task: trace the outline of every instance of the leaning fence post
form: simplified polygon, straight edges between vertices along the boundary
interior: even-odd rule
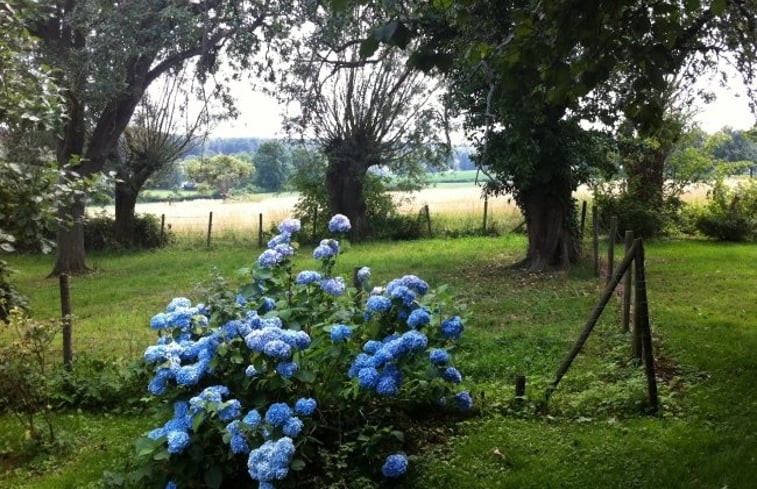
[[[615,239],[617,231],[617,217],[613,216],[611,219],[610,226],[609,238],[608,247],[608,268],[606,277],[608,284],[611,279],[613,274],[615,246]]]
[[[596,277],[600,277],[599,257],[598,234],[599,234],[598,219],[598,213],[597,206],[593,204],[592,209],[593,233],[593,248],[594,270],[594,274]]]
[[[432,228],[431,223],[430,212],[428,204],[424,204],[424,211],[426,219],[427,225],[428,236],[432,238]]]
[[[640,333],[645,371],[647,379],[647,384],[650,407],[654,413],[658,413],[658,395],[652,346],[651,331],[646,287],[643,243],[639,238],[636,250],[636,258],[635,277],[638,302],[638,316],[636,319],[636,326]]]
[[[626,273],[624,279],[622,314],[622,331],[627,332],[629,331],[631,310],[632,278],[631,268],[629,266],[629,270]],[[633,236],[634,234],[632,230],[626,230],[625,235],[625,244],[624,242],[625,253],[628,253],[633,243]]]
[[[258,227],[258,247],[261,248],[263,247],[263,214],[259,212]]]
[[[59,276],[62,323],[63,351],[63,363],[65,369],[70,370],[72,366],[72,327],[70,289],[69,275],[64,273]]]
[[[483,227],[482,225],[483,234],[486,235],[487,229],[487,225],[488,203],[488,194],[485,194],[484,204],[483,221]]]
[[[210,213],[209,211],[209,216],[207,232],[207,247],[210,248],[211,244],[212,224],[213,214],[212,210]]]

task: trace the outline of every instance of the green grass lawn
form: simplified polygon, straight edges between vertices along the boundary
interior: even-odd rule
[[[435,285],[447,283],[472,312],[456,361],[476,399],[478,416],[420,434],[425,441],[412,472],[400,486],[421,489],[444,487],[482,488],[659,488],[751,488],[757,478],[757,314],[757,246],[696,242],[663,242],[647,246],[647,271],[652,325],[658,362],[663,413],[659,418],[642,415],[646,389],[642,371],[629,361],[630,338],[618,330],[619,306],[613,299],[583,351],[555,393],[547,415],[537,414],[533,407],[578,334],[600,293],[600,280],[593,278],[591,265],[579,266],[566,273],[524,274],[505,267],[522,257],[526,241],[520,236],[370,244],[351,247],[338,264],[344,273],[359,265],[371,266],[376,284],[406,273],[415,273]],[[154,252],[90,255],[89,261],[96,273],[72,279],[75,350],[135,359],[154,337],[148,326],[149,318],[176,295],[194,296],[197,284],[209,280],[212,269],[232,278],[236,269],[252,264],[259,250],[224,246],[210,251],[167,249]],[[129,452],[131,440],[150,426],[150,420],[137,416],[61,413],[58,421],[71,449],[50,457],[39,456],[25,465],[14,464],[12,453],[24,435],[7,415],[0,417],[0,488],[82,488],[98,479],[103,470],[117,469]],[[11,259],[21,291],[31,296],[36,317],[58,315],[57,281],[44,278],[52,266],[51,258],[20,256]],[[513,377],[520,372],[528,377],[527,400],[521,404],[514,402]],[[299,263],[310,267],[306,249]]]

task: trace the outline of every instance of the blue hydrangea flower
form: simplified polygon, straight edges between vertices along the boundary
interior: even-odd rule
[[[289,244],[291,239],[291,234],[286,232],[282,232],[281,234],[275,236],[270,240],[269,240],[267,244],[268,248],[273,249],[277,246],[281,244]]]
[[[257,427],[260,423],[262,419],[260,414],[257,410],[253,409],[248,412],[243,418],[242,422],[249,426],[253,427]]]
[[[357,279],[362,283],[364,283],[368,281],[371,277],[371,269],[365,266],[360,268],[357,272]]]
[[[257,375],[259,373],[253,365],[249,365],[245,370],[245,375],[248,377],[253,377]]]
[[[408,350],[413,352],[423,350],[425,349],[428,343],[428,339],[426,335],[415,330],[410,330],[402,335],[401,340]]]
[[[258,265],[263,268],[273,268],[283,260],[283,256],[274,249],[268,249],[262,252],[258,258]]]
[[[305,416],[311,416],[314,412],[317,406],[316,400],[312,398],[301,398],[296,401],[294,411],[298,414]]]
[[[409,307],[412,306],[415,301],[416,297],[413,291],[408,288],[400,283],[394,286],[390,287],[392,284],[387,285],[387,291],[390,297],[396,299],[400,299],[404,305]]]
[[[373,313],[381,312],[385,312],[389,311],[392,305],[390,299],[384,296],[376,295],[372,295],[367,299],[366,306],[367,310]]]
[[[287,359],[291,357],[291,347],[283,341],[279,339],[267,342],[263,348],[263,353],[270,357],[274,358],[283,359]]]
[[[367,367],[360,370],[358,374],[358,382],[361,387],[369,389],[372,389],[376,387],[379,381],[380,374],[375,368]]]
[[[447,351],[440,349],[433,349],[429,354],[429,359],[433,364],[438,365],[444,365],[449,362],[450,356]]]
[[[321,246],[326,246],[330,247],[335,254],[338,254],[340,251],[340,245],[338,240],[332,239],[324,239],[318,244]]]
[[[270,311],[274,309],[275,309],[276,304],[274,300],[272,298],[268,297],[263,297],[261,306],[260,307],[258,311],[261,314],[265,314]]]
[[[352,328],[349,326],[341,324],[336,324],[331,327],[330,337],[333,342],[345,341],[351,337],[352,333]]]
[[[425,308],[420,308],[413,310],[407,320],[407,324],[412,328],[417,329],[429,323],[431,319],[430,312]]]
[[[382,375],[379,379],[376,388],[376,392],[380,395],[391,397],[398,395],[399,391],[399,386],[397,382],[393,376],[387,375]]]
[[[335,214],[330,220],[328,224],[328,228],[330,232],[347,233],[351,228],[351,224],[348,218],[341,214]]]
[[[447,339],[459,339],[464,329],[461,318],[458,316],[454,316],[443,321],[441,325],[441,332],[443,337]]]
[[[178,488],[177,484],[173,481],[170,481],[166,484],[165,489],[178,489]]]
[[[453,383],[458,383],[462,382],[462,376],[460,372],[454,367],[449,366],[442,374],[442,378],[447,381]]]
[[[382,474],[388,478],[399,478],[407,471],[408,465],[407,457],[401,453],[395,453],[397,454],[392,454],[387,457],[382,467]]]
[[[191,308],[191,301],[187,298],[182,297],[178,297],[171,300],[166,309],[167,313],[173,312],[178,309],[185,308]]]
[[[321,288],[326,292],[332,295],[336,296],[340,296],[344,293],[346,289],[346,285],[342,277],[336,277],[321,281]]]
[[[240,416],[241,412],[241,404],[238,400],[234,399],[226,402],[227,405],[218,411],[218,416],[221,421],[226,422],[231,420]]]
[[[428,283],[418,277],[414,275],[405,275],[400,279],[403,285],[414,291],[420,295],[425,295],[428,291],[429,287]]]
[[[315,271],[301,271],[296,278],[296,283],[299,285],[305,285],[321,281],[321,274]]]
[[[168,445],[167,448],[169,453],[174,454],[183,452],[186,447],[189,443],[190,439],[189,435],[183,431],[172,431],[167,434],[167,441]]]
[[[250,448],[246,438],[241,434],[233,434],[231,437],[229,442],[232,453],[237,454],[246,454],[250,452]]]
[[[251,478],[260,482],[262,487],[266,487],[263,484],[271,481],[284,479],[288,473],[290,463],[295,451],[295,447],[291,438],[287,437],[283,437],[275,441],[271,440],[266,441],[263,445],[250,452],[248,460],[248,470]]]
[[[291,245],[282,243],[277,245],[273,248],[277,253],[283,257],[293,256],[295,254],[295,250],[294,249]]]
[[[276,366],[276,371],[282,376],[286,378],[290,378],[297,372],[298,368],[297,363],[293,362],[279,362]]]
[[[163,329],[169,326],[168,321],[169,315],[165,313],[158,313],[151,318],[150,322],[150,326],[152,329],[159,330]]]
[[[265,416],[265,420],[274,427],[283,426],[292,415],[292,409],[285,403],[275,403],[270,405]]]
[[[299,219],[293,218],[286,218],[279,224],[278,228],[281,233],[287,233],[291,235],[300,231],[301,227],[301,223]]]
[[[247,299],[242,295],[237,293],[235,301],[238,306],[242,307],[246,306],[247,302]]]
[[[295,417],[290,417],[286,422],[283,427],[283,432],[287,437],[295,438],[299,436],[305,424],[299,418]]]
[[[459,393],[454,396],[454,400],[456,403],[459,409],[466,411],[472,408],[473,402],[472,398],[467,391],[464,391]]]
[[[363,346],[363,351],[369,354],[375,354],[383,345],[384,344],[380,342],[375,340],[368,340]]]
[[[314,250],[313,255],[314,259],[321,260],[332,258],[336,253],[333,248],[326,245],[318,245]]]

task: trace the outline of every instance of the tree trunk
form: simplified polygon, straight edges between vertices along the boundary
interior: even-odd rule
[[[520,191],[519,200],[526,219],[528,235],[528,249],[526,258],[518,265],[531,271],[541,271],[555,267],[566,267],[578,261],[580,250],[580,242],[578,228],[576,222],[576,212],[569,186],[559,185],[549,183]]]
[[[627,167],[629,193],[633,196],[635,200],[649,209],[654,209],[658,210],[662,209],[663,203],[664,168],[665,159],[670,150],[670,147],[660,147],[656,149],[651,149],[646,152],[643,158],[639,159],[636,163]]]
[[[90,271],[85,262],[84,235],[82,222],[84,217],[85,207],[84,198],[77,198],[73,205],[60,205],[58,212],[58,217],[61,222],[72,224],[60,226],[57,232],[57,249],[56,262],[50,276],[56,276],[63,273],[74,274],[83,274]]]
[[[117,181],[115,189],[115,216],[114,231],[116,241],[121,245],[127,248],[132,247],[135,241],[135,208],[138,194],[127,181]]]
[[[368,236],[370,231],[367,216],[367,207],[364,194],[364,182],[366,171],[364,165],[359,165],[347,158],[330,158],[326,174],[326,183],[332,212],[343,214],[349,218],[352,226],[350,233],[350,239],[355,242],[360,242]]]

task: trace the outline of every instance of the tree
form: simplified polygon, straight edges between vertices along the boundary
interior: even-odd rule
[[[234,183],[242,179],[247,178],[253,174],[254,168],[249,164],[235,157],[226,155],[217,155],[206,159],[196,159],[189,161],[186,165],[186,170],[189,177],[196,182],[201,184],[207,188],[215,188],[223,199],[227,199],[230,189]]]
[[[216,73],[223,55],[236,68],[246,69],[253,66],[252,56],[264,45],[273,48],[279,38],[287,33],[296,2],[209,0],[170,2],[147,0],[112,2],[101,0],[59,0],[45,4],[45,14],[30,24],[30,31],[39,38],[39,60],[53,67],[57,84],[64,89],[67,118],[60,129],[56,158],[61,169],[73,161],[73,166],[66,174],[66,179],[73,180],[99,173],[114,150],[133,113],[148,87],[163,74],[179,69],[193,59],[200,81]],[[77,225],[58,232],[58,253],[53,273],[86,271],[82,228],[78,221],[84,214],[85,198],[80,198],[72,206],[59,210],[76,216]],[[268,62],[267,51],[257,65],[261,72]],[[213,93],[222,98],[226,94],[221,87]]]
[[[277,192],[282,190],[289,178],[291,170],[291,155],[288,149],[279,141],[266,141],[259,146],[253,157],[253,161],[255,169],[255,185],[267,192]]]
[[[181,84],[188,82],[182,72],[166,79],[156,101],[146,94],[135,111],[131,125],[127,127],[123,134],[120,146],[114,159],[116,176],[115,197],[115,238],[122,245],[128,247],[134,243],[135,208],[138,194],[150,177],[174,163],[199,143],[199,132],[202,125],[208,122],[207,103],[196,114],[190,114],[187,108],[189,95],[181,89]]]
[[[754,74],[756,8],[754,2],[718,0],[712,2],[551,0],[527,2],[467,0],[428,2],[393,2],[383,25],[378,26],[364,45],[380,42],[402,46],[410,36],[419,40],[411,58],[419,68],[452,66],[457,105],[465,111],[468,130],[478,132],[478,163],[495,178],[490,191],[512,191],[528,222],[529,248],[524,265],[536,269],[575,262],[577,238],[571,192],[582,179],[587,161],[602,160],[602,138],[597,134],[581,130],[581,120],[600,122],[612,128],[622,115],[633,123],[633,131],[642,138],[655,137],[664,120],[664,91],[670,78],[680,74],[687,85],[728,52],[749,86]],[[659,188],[661,154],[652,153],[640,167],[639,188]]]
[[[425,176],[425,168],[444,165],[449,150],[440,137],[444,132],[444,120],[440,105],[436,99],[439,93],[431,78],[406,66],[406,59],[401,53],[387,51],[369,60],[361,60],[361,50],[353,40],[370,23],[371,9],[361,7],[354,18],[336,17],[324,18],[313,12],[310,19],[316,26],[314,35],[308,39],[296,65],[290,69],[294,82],[284,86],[284,92],[297,102],[302,112],[289,122],[304,135],[317,141],[328,162],[324,183],[328,192],[330,212],[345,214],[352,223],[350,238],[357,242],[371,235],[371,224],[367,218],[365,183],[369,169],[382,167],[402,177],[411,185],[417,185]]]

